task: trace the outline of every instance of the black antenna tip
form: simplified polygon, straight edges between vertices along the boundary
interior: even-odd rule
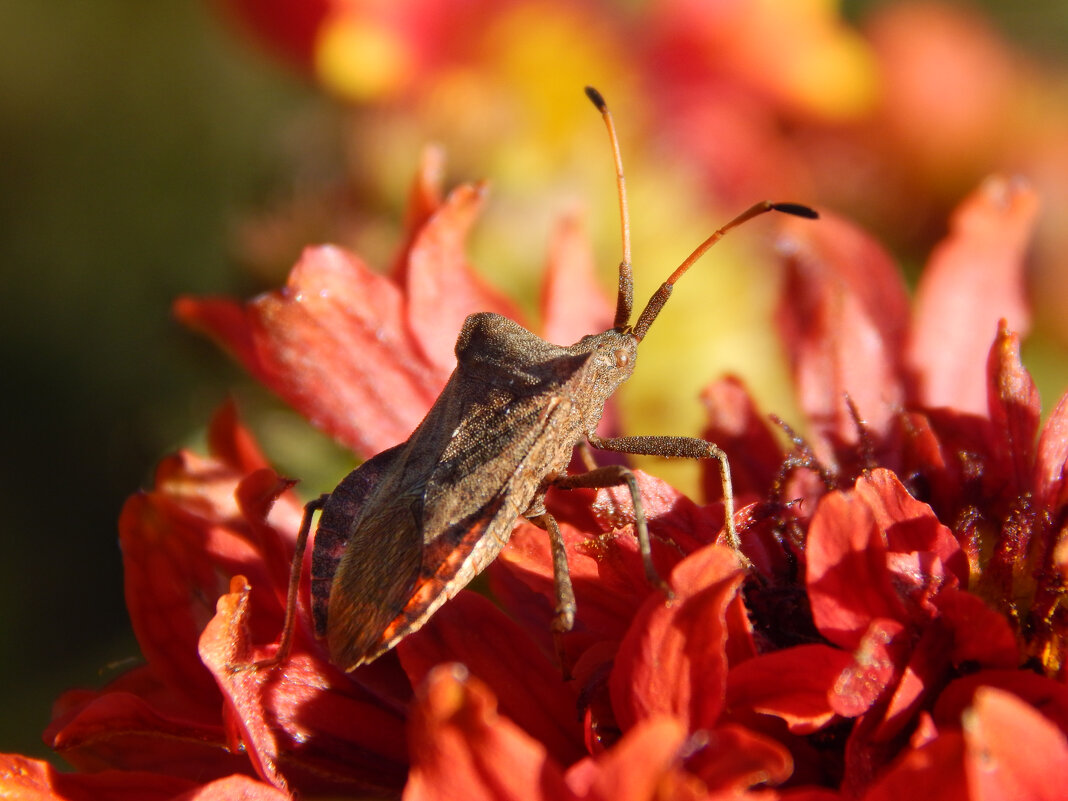
[[[819,215],[817,211],[807,206],[801,204],[789,202],[783,202],[781,203],[772,203],[771,206],[773,210],[808,219],[818,219]]]
[[[585,89],[585,93],[591,101],[602,113],[607,111],[607,105],[602,95],[598,90],[591,86],[587,86]]]

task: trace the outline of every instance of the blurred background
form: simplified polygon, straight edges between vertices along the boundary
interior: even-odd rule
[[[45,755],[40,739],[53,699],[65,688],[98,684],[139,656],[125,614],[115,523],[125,496],[150,484],[154,462],[177,447],[195,446],[212,410],[231,394],[284,473],[300,478],[308,495],[330,488],[355,462],[254,386],[215,347],[173,323],[169,306],[180,293],[246,296],[281,283],[304,243],[338,240],[384,268],[396,246],[406,188],[427,142],[445,146],[447,183],[489,177],[491,205],[472,240],[472,260],[489,280],[513,293],[536,320],[539,273],[554,220],[576,212],[590,229],[607,289],[618,257],[618,220],[605,132],[580,87],[597,84],[613,105],[628,171],[640,300],[718,223],[765,195],[802,201],[848,215],[880,237],[913,281],[954,205],[992,171],[1021,172],[1037,185],[1045,203],[1029,267],[1035,318],[1024,359],[1036,374],[1047,412],[1068,385],[1068,52],[1068,6],[1059,0],[943,4],[754,0],[627,2],[256,0],[169,2],[7,0],[0,8],[0,352],[3,458],[0,462],[0,750]],[[643,361],[623,402],[629,431],[694,434],[701,425],[700,387],[726,370],[741,373],[767,409],[793,421],[793,402],[769,320],[776,279],[771,228],[758,223],[691,274],[643,349]]]

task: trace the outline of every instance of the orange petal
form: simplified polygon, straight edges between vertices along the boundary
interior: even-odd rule
[[[1054,801],[1064,798],[1064,782],[1068,772],[1068,740],[1065,733],[1037,711],[1012,694],[992,688],[982,688],[976,694],[973,708],[965,713],[962,720],[966,752],[966,771],[973,798],[983,801],[1015,801],[1022,799]]]
[[[696,793],[699,785],[694,777],[685,775],[681,768],[681,754],[686,732],[678,721],[668,717],[655,717],[640,722],[632,729],[612,748],[595,760],[589,759],[573,767],[566,776],[568,785],[577,796],[592,801],[645,801],[656,798],[669,798],[681,801],[704,796]]]
[[[509,801],[566,800],[575,797],[565,785],[561,770],[548,756],[543,746],[497,712],[497,701],[487,688],[459,664],[446,664],[433,668],[419,692],[410,725],[410,750],[413,762],[403,801]]]
[[[142,772],[104,771],[92,774],[73,774],[60,772],[48,763],[18,755],[0,754],[0,797],[20,801],[173,801],[194,786],[192,780]]]
[[[641,720],[661,713],[678,717],[689,730],[714,726],[724,703],[727,672],[726,642],[727,638],[726,611],[744,577],[736,555],[724,546],[709,545],[693,553],[676,566],[669,583],[676,597],[669,601],[659,591],[648,598],[634,619],[619,649],[610,680],[611,697],[618,721],[625,730]]]

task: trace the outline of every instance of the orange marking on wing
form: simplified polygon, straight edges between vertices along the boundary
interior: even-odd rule
[[[503,499],[497,499],[476,524],[468,528],[458,542],[439,560],[433,573],[419,576],[410,597],[403,609],[384,629],[380,638],[381,643],[388,643],[402,634],[415,623],[420,621],[426,611],[437,598],[447,591],[450,583],[459,572],[463,563],[483,537],[488,526],[503,503]],[[432,552],[433,544],[428,547],[428,554]]]

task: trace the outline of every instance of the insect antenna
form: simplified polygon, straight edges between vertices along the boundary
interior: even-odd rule
[[[758,216],[771,211],[775,211],[809,219],[818,219],[818,212],[799,203],[762,201],[755,204],[714,232],[695,249],[654,293],[641,313],[632,333],[637,340],[641,341],[671,295],[674,285],[706,251],[722,238],[727,232]]]
[[[584,92],[601,114],[609,135],[616,173],[617,191],[619,200],[622,241],[622,259],[619,266],[617,305],[613,327],[618,330],[628,329],[633,307],[633,273],[628,201],[620,148],[611,112],[600,91],[588,85]],[[641,341],[669,298],[675,284],[703,254],[732,229],[764,213],[775,211],[816,220],[818,212],[799,203],[762,201],[754,205],[714,232],[689,255],[659,288],[649,300],[632,331],[637,340]]]
[[[619,201],[622,238],[622,258],[619,266],[617,304],[613,327],[621,330],[629,326],[630,318],[633,308],[633,285],[629,215],[625,181],[618,139],[611,113],[603,97],[597,89],[587,86],[585,92],[601,114],[609,134],[616,173],[617,190]]]

